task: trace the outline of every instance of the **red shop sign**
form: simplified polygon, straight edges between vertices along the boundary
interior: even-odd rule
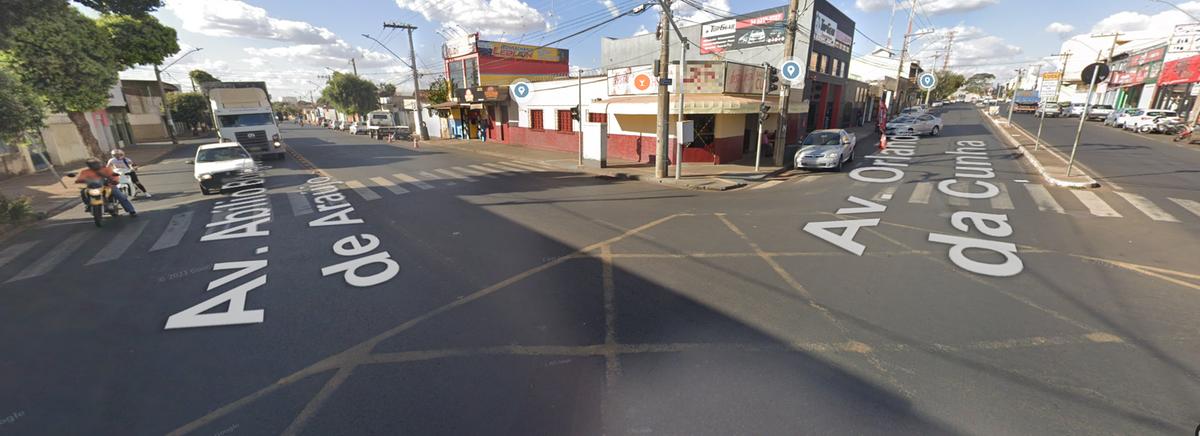
[[[1176,60],[1165,63],[1159,81],[1159,85],[1170,85],[1184,83],[1200,82],[1200,55]]]

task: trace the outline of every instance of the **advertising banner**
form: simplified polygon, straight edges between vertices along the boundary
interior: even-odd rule
[[[608,70],[607,75],[608,95],[612,96],[627,95],[648,95],[657,93],[657,85],[653,75],[653,67],[650,65],[642,65]]]
[[[1190,24],[1181,24],[1176,26],[1167,48],[1167,53],[1177,53],[1200,52],[1200,23],[1194,23]]]
[[[780,7],[738,16],[732,18],[713,21],[702,24],[701,33],[700,50],[701,54],[723,53],[728,50],[735,50],[783,43],[786,36],[785,7]]]
[[[1193,56],[1168,62],[1164,64],[1159,83],[1161,85],[1169,85],[1187,83],[1200,82],[1200,55]]]
[[[473,34],[465,37],[452,40],[443,44],[443,57],[448,59],[476,52],[475,51],[477,39],[477,34]]]
[[[540,61],[564,63],[568,62],[568,50],[504,42],[484,41],[477,42],[477,50],[482,55],[503,58]]]
[[[717,62],[688,62],[685,71],[685,77],[682,82],[686,93],[720,93],[724,91],[725,69],[725,64],[722,60]],[[680,82],[677,78],[677,68],[673,65],[668,72],[673,83],[667,88],[670,93],[676,93]]]
[[[765,79],[765,69],[761,66],[733,63],[726,63],[724,90],[725,93],[743,94],[760,94],[762,91],[763,83]]]
[[[833,47],[845,52],[850,52],[853,39],[850,35],[839,29],[838,23],[831,18],[819,12],[816,12],[814,28],[812,33],[814,41]]]

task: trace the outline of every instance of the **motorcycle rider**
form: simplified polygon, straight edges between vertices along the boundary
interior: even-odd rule
[[[114,187],[118,184],[119,176],[110,168],[103,165],[99,159],[92,157],[85,160],[87,168],[81,171],[76,179],[76,183],[81,183],[85,184],[91,181],[100,181],[106,185]],[[111,194],[132,217],[136,217],[137,213],[129,199],[118,189],[110,189]],[[88,200],[85,190],[81,190],[81,199],[86,207]]]
[[[131,159],[127,158],[124,151],[120,149],[115,149],[111,152],[112,156],[108,161],[106,166],[113,169],[129,169],[128,175],[130,179],[141,193],[147,198],[151,198],[152,196],[140,181],[136,171],[136,167]]]

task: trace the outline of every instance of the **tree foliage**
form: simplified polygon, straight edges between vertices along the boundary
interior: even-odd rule
[[[965,78],[960,74],[945,70],[934,73],[937,78],[937,85],[931,90],[930,101],[943,100],[957,91],[965,83]]]
[[[4,49],[9,41],[11,30],[21,26],[30,20],[42,19],[48,14],[56,13],[69,3],[65,0],[0,0],[0,49]],[[102,13],[108,13],[130,15],[144,15],[157,9],[163,5],[163,0],[74,0],[79,4]]]
[[[282,114],[286,116],[298,116],[301,112],[299,107],[295,104],[288,103],[282,102],[274,102],[271,104],[274,112]]]
[[[35,129],[41,127],[45,109],[41,98],[36,95],[33,90],[19,80],[16,74],[0,66],[0,89],[4,90],[0,95],[0,123],[0,138],[12,138],[30,129]]]
[[[208,99],[199,93],[194,92],[190,93],[171,93],[166,95],[166,103],[172,112],[172,115],[175,120],[186,124],[193,129],[202,124],[208,124],[211,120],[209,112],[209,104]]]
[[[75,0],[77,3],[103,13],[110,13],[128,15],[143,15],[158,9],[163,6],[163,0]]]
[[[995,79],[995,75],[988,73],[976,73],[966,80],[963,87],[964,91],[975,94],[984,95],[991,89],[992,83]]]
[[[195,69],[196,70],[191,70],[188,74],[191,79],[198,85],[205,83],[214,82],[221,82],[218,78],[203,70]]]
[[[98,26],[108,32],[111,36],[114,47],[121,47],[116,52],[118,62],[123,69],[138,65],[159,64],[167,57],[179,51],[175,29],[161,24],[155,17],[145,14],[133,16],[129,15],[103,14],[96,22]]]
[[[378,108],[378,89],[375,84],[350,74],[335,72],[321,93],[322,97],[339,111],[351,114],[364,114]]]
[[[449,100],[449,84],[444,77],[439,77],[430,84],[428,92],[429,102],[433,104],[443,103]]]
[[[396,85],[389,83],[381,83],[379,86],[379,97],[391,97],[396,95]]]

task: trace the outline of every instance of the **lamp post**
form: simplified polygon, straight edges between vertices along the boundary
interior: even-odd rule
[[[190,50],[164,67],[160,68],[156,63],[153,68],[157,84],[162,100],[162,104],[167,116],[167,130],[173,144],[178,144],[178,140],[176,136],[175,127],[172,113],[165,99],[165,89],[161,80],[161,73],[172,66],[180,60],[193,53],[203,49],[198,47]]]

